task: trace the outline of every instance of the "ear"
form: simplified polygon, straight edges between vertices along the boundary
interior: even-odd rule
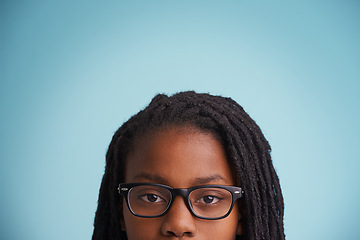
[[[241,201],[239,205],[240,210],[239,208],[238,222],[236,234],[239,235],[243,235],[245,230],[244,230],[246,218],[246,210],[242,202]]]
[[[121,231],[127,232],[126,231],[126,229],[123,217],[121,217],[120,222],[121,227]]]
[[[121,231],[122,231],[126,232],[126,228],[123,214],[123,201],[120,201],[120,203],[118,209],[120,216],[120,221]]]
[[[236,231],[236,235],[243,235],[244,231],[243,228],[243,219],[241,213],[239,213],[239,216],[238,223]]]

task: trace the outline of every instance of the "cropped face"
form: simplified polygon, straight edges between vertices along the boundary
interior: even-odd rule
[[[174,128],[164,130],[148,135],[137,141],[133,149],[127,157],[126,178],[126,183],[153,183],[166,185],[175,188],[188,188],[205,185],[225,185],[234,186],[235,182],[222,145],[211,134],[192,129],[178,129]],[[129,240],[191,239],[202,240],[228,240],[235,239],[236,234],[242,234],[242,227],[239,222],[241,218],[238,207],[236,203],[228,216],[222,219],[214,220],[201,219],[195,216],[183,196],[176,196],[172,205],[165,215],[153,218],[138,217],[131,213],[125,201],[123,201],[123,215],[122,230],[126,231]],[[151,189],[152,192],[140,192],[134,196],[134,208],[140,213],[146,208],[145,214],[157,214],[158,208],[170,198],[160,190]],[[195,210],[204,215],[212,211],[217,214],[215,210],[221,201],[225,201],[225,194],[218,195],[212,190],[203,195],[194,194],[194,205],[198,204],[205,211]],[[149,208],[148,204],[154,206]]]

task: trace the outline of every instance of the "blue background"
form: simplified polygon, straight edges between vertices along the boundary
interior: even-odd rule
[[[355,0],[321,1],[123,1],[19,1],[1,0],[1,92],[0,238],[11,240],[38,240],[91,239],[100,181],[104,171],[105,153],[114,131],[126,120],[145,106],[156,93],[174,93],[181,90],[193,90],[232,97],[245,108],[261,127],[273,148],[273,160],[280,178],[285,199],[285,230],[288,240],[319,240],[358,239],[358,225],[360,221],[360,174],[360,136],[360,2]]]

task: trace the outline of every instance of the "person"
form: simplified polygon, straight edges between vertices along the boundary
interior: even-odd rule
[[[168,96],[161,94],[155,96],[147,107],[132,117],[115,132],[107,152],[105,172],[101,184],[94,224],[93,240],[125,239],[132,240],[189,239],[208,240],[215,239],[278,240],[285,239],[283,223],[284,209],[283,198],[278,177],[274,168],[270,154],[271,148],[255,121],[231,98],[187,91]]]

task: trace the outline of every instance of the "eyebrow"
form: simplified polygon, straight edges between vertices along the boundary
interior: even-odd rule
[[[137,175],[133,178],[136,180],[148,180],[152,182],[160,183],[164,183],[165,184],[167,182],[166,179],[160,176],[148,173],[141,173]]]
[[[215,181],[219,181],[225,183],[227,183],[226,179],[220,175],[216,174],[214,175],[209,176],[205,177],[201,177],[195,178],[192,184],[195,186],[196,185],[202,185],[210,183]],[[151,182],[166,184],[169,182],[164,178],[158,175],[156,175],[149,173],[140,173],[133,178],[136,180],[148,180]]]
[[[194,184],[205,184],[215,181],[220,181],[225,183],[227,182],[225,178],[224,179],[221,175],[215,174],[217,175],[214,175],[202,178],[196,178],[194,182]]]

